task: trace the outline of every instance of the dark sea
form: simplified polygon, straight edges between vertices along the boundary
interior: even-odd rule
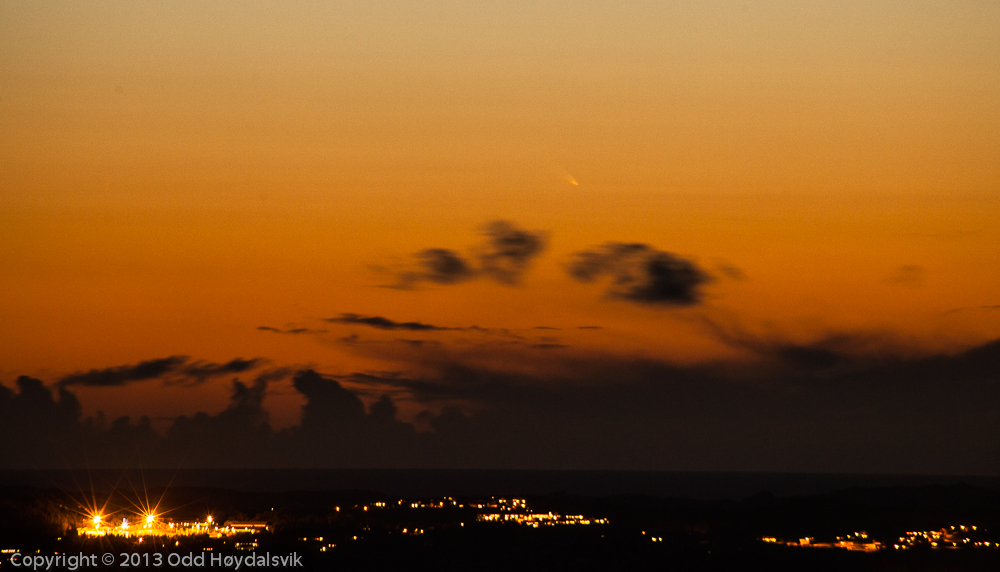
[[[0,486],[25,486],[62,489],[66,491],[111,489],[128,485],[148,489],[163,487],[205,487],[257,492],[362,490],[409,498],[452,496],[518,496],[560,494],[603,496],[638,494],[660,497],[714,500],[746,498],[765,491],[777,496],[815,495],[853,488],[966,484],[981,488],[1000,491],[1000,476],[974,476],[725,472],[522,470],[252,469],[130,469],[126,470],[34,470],[0,471]]]

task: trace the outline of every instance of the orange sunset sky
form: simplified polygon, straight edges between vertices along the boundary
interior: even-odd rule
[[[756,341],[809,344],[843,335],[866,341],[853,350],[906,354],[953,353],[1000,337],[1000,5],[994,1],[433,2],[0,2],[0,382],[10,388],[20,374],[53,383],[70,374],[173,356],[214,363],[261,357],[272,368],[310,367],[331,376],[388,371],[420,375],[428,353],[491,368],[537,372],[573,356],[634,356],[685,364],[753,360],[745,348]],[[609,294],[614,277],[577,281],[567,271],[579,253],[610,243],[640,243],[694,264],[706,276],[691,303],[640,303]],[[232,378],[221,377],[193,387],[155,382],[75,389],[87,414],[149,415],[156,419],[226,408]],[[491,221],[505,221],[541,242],[513,281],[496,280],[480,267]],[[471,264],[472,274],[451,284],[420,277],[420,251],[446,248]],[[286,380],[270,385],[266,405],[277,427],[297,424],[302,399]],[[465,330],[387,330],[336,320],[346,313]],[[404,392],[395,395],[403,420],[443,404],[410,402]]]

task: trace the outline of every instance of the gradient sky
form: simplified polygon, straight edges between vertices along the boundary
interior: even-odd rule
[[[754,363],[762,346],[815,346],[842,339],[862,340],[838,351],[906,357],[955,354],[1000,338],[1000,5],[995,2],[330,2],[8,2],[0,3],[0,384],[28,374],[52,385],[72,374],[176,355],[211,364],[261,357],[273,368],[311,368],[333,377],[358,373],[429,376],[441,361],[539,375],[586,356],[677,364]],[[609,294],[609,276],[584,284],[566,273],[576,254],[610,242],[643,244],[694,264],[707,279],[691,303],[647,303]],[[114,387],[75,387],[85,414],[150,415],[162,426],[177,415],[225,409],[232,378],[220,376],[198,384],[150,381]],[[473,266],[490,247],[485,225],[502,219],[544,243],[512,284],[481,274],[450,284],[413,278],[425,249],[449,249]],[[297,425],[303,400],[288,378],[270,385],[265,404],[276,427]],[[469,414],[485,406],[472,400],[420,400],[396,387],[400,419],[456,404]],[[335,320],[345,314],[469,330],[389,330]],[[370,404],[384,388],[344,378]]]

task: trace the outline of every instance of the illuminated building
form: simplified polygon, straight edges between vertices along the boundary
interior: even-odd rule
[[[176,522],[159,518],[154,513],[131,519],[124,517],[113,525],[104,524],[102,516],[96,515],[83,522],[79,529],[80,534],[88,536],[158,537],[188,536],[205,534],[214,538],[238,534],[264,532],[270,531],[270,526],[265,522],[252,521],[248,522],[228,522],[220,527],[209,515],[205,521],[185,522]]]

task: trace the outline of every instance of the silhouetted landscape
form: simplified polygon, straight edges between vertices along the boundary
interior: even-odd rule
[[[18,485],[0,487],[0,535],[6,555],[92,555],[114,554],[116,569],[127,556],[140,567],[157,568],[151,557],[173,558],[175,567],[195,569],[212,565],[233,567],[244,558],[297,557],[303,569],[360,570],[507,570],[527,567],[560,570],[890,570],[990,570],[1000,564],[1000,491],[959,483],[840,489],[822,494],[778,495],[765,491],[740,499],[686,498],[625,493],[599,496],[570,493],[404,497],[368,490],[261,490],[183,485],[142,487],[142,472],[121,473],[113,486],[92,483],[110,475],[107,471],[80,491]],[[503,475],[479,475],[479,483],[504,481]],[[273,561],[268,567],[295,567],[294,562]],[[239,487],[238,470],[225,475]],[[383,483],[403,477],[382,472]],[[452,482],[470,482],[457,471]],[[521,476],[520,487],[532,480],[529,473]],[[205,559],[182,562],[183,556]],[[577,474],[577,484],[588,479]]]

